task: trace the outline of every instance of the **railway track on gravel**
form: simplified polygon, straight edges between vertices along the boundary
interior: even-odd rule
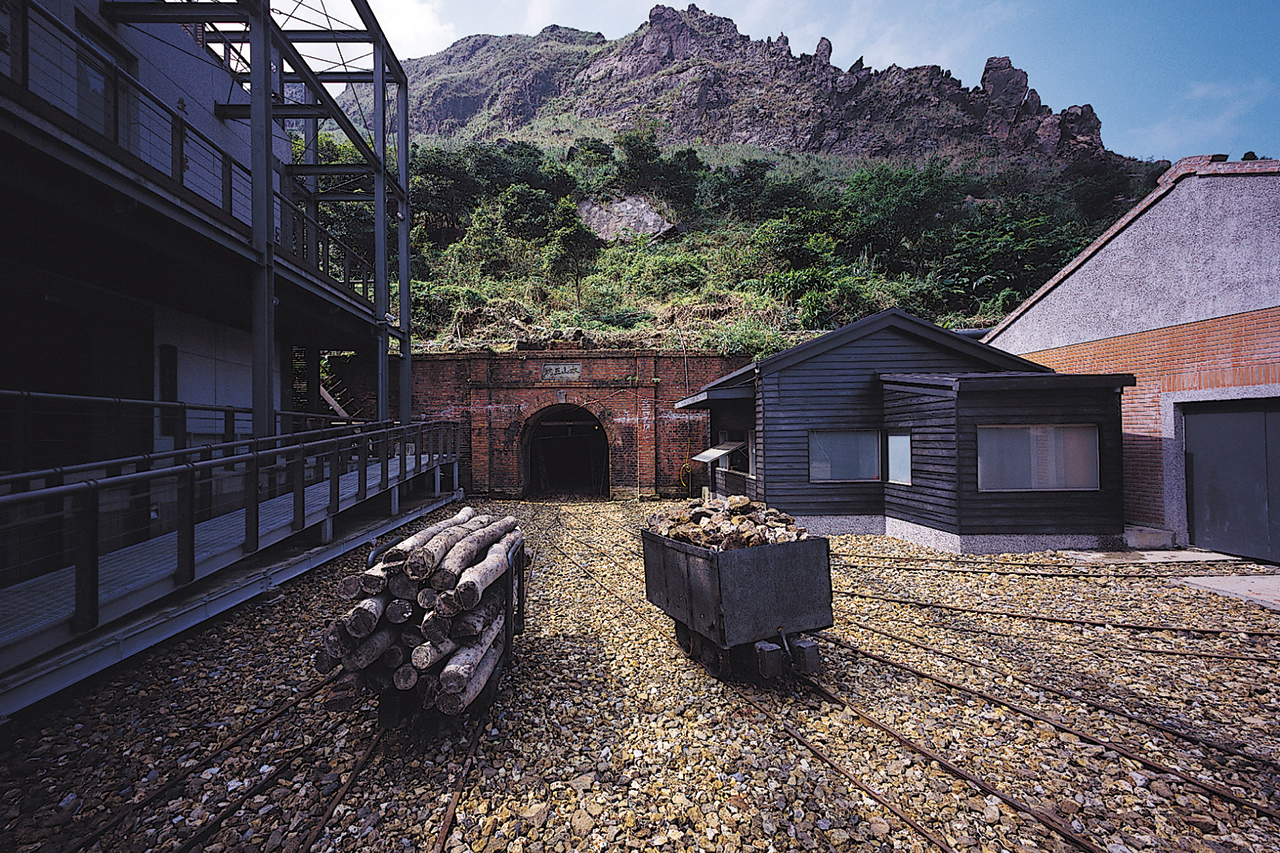
[[[909,674],[917,684],[926,680],[940,687],[958,703],[978,701],[986,708],[997,707],[1025,721],[1022,726],[1040,726],[1097,751],[1111,767],[1103,772],[1109,777],[1131,766],[1162,780],[1182,802],[1179,789],[1212,799],[1222,807],[1239,809],[1271,823],[1272,831],[1280,830],[1280,812],[1273,804],[1276,793],[1277,760],[1136,715],[1121,709],[938,649],[863,624],[852,627],[941,656],[967,667],[990,670],[996,683],[1002,678],[1134,724],[1128,732],[1098,734],[1068,723],[1055,711],[1043,712],[983,690],[929,672],[886,654],[879,654],[830,634],[820,635],[835,647],[881,666]],[[846,709],[865,726],[882,735],[986,796],[1080,850],[1102,851],[1107,844],[1090,838],[1092,828],[1030,797],[1030,802],[948,759],[940,750],[886,723],[819,680],[802,677],[796,680],[827,702]],[[866,792],[870,790],[840,759],[803,732],[803,727],[786,719],[806,717],[788,709],[776,691],[763,697],[750,686],[734,686],[735,693],[831,768]],[[1146,744],[1125,741],[1124,734],[1146,742],[1154,732],[1203,748],[1220,757],[1189,772],[1146,753]],[[1139,631],[1180,631],[1194,636],[1246,633],[1251,637],[1280,637],[1280,632],[1247,628],[1151,625],[1053,617],[1049,620],[1072,625],[1103,626]],[[872,797],[930,845],[950,850],[945,829],[934,832],[902,808],[878,792]],[[1169,576],[1159,572],[1043,572],[1005,571],[1000,567],[990,571],[964,569],[961,573],[992,573],[1062,577],[1093,577],[1163,581]],[[833,657],[830,678],[840,680],[845,659]],[[613,551],[627,554],[634,564],[640,553],[624,543]],[[1265,656],[1220,655],[1225,658],[1256,662],[1271,660]],[[617,596],[618,583],[596,579],[601,588]],[[1265,777],[1270,798],[1259,794],[1257,779]],[[1211,652],[1177,651],[1181,655],[1219,657]],[[634,596],[643,596],[643,585],[631,581]],[[1176,651],[1134,647],[1133,651],[1159,653]],[[984,808],[984,821],[1003,820]],[[1087,791],[1093,781],[1086,776],[1077,783]],[[779,707],[775,712],[764,707],[771,697]],[[1092,799],[1106,799],[1105,791],[1093,790]],[[652,617],[645,619],[657,632],[664,633]],[[986,614],[981,608],[948,608]],[[1210,777],[1225,774],[1228,780],[1221,783]],[[1202,815],[1189,818],[1204,826]],[[1035,619],[1037,614],[1009,614]],[[867,595],[858,597],[888,599],[882,596]]]
[[[883,722],[813,679],[801,678],[795,683],[803,685],[826,701],[844,708],[857,717],[873,738],[886,739],[923,758],[930,765],[928,773],[936,784],[944,784],[937,778],[942,772],[996,800],[1076,848],[1094,853],[1104,853],[1104,849],[1051,812],[1032,806],[956,764],[926,744]],[[823,764],[887,810],[899,822],[927,843],[939,849],[950,851],[956,846],[947,840],[948,827],[928,827],[931,817],[928,813],[912,815],[905,806],[874,787],[871,782],[851,768],[849,760],[842,760],[819,745],[820,735],[804,733],[800,719],[790,723],[788,717],[802,718],[806,716],[779,698],[778,691],[730,683],[729,688],[739,700],[762,714],[779,730],[809,752]],[[601,590],[625,603],[624,595],[643,596],[642,587],[636,585],[633,567],[630,588],[625,594],[617,580],[599,577],[584,565],[578,565]],[[638,616],[656,633],[674,642],[663,618],[637,611]],[[613,551],[636,556],[634,549],[622,545]],[[567,551],[561,550],[563,557],[573,559]],[[771,702],[778,703],[776,710],[769,707]]]
[[[1058,624],[1120,629],[1139,632],[1165,632],[1225,636],[1245,634],[1251,637],[1280,638],[1280,630],[1259,629],[1242,626],[1214,626],[1154,624],[1131,623],[1118,620],[1092,619],[986,608],[967,607],[939,602],[908,599],[849,590],[834,590],[835,595],[873,600],[919,608],[933,608],[953,612],[989,616],[998,616],[1024,620],[1049,622]]]
[[[914,556],[910,555],[893,556],[853,551],[842,551],[832,553],[833,564],[869,568],[886,568],[901,572],[1002,575],[1054,578],[1163,580],[1191,575],[1202,576],[1229,576],[1239,574],[1269,574],[1269,569],[1250,562],[1233,560],[1189,561],[1165,564],[1148,561],[1088,562],[1025,562],[979,557]],[[1161,571],[1160,567],[1166,565],[1174,566],[1178,571]]]
[[[323,837],[339,809],[357,788],[361,775],[390,736],[397,750],[420,746],[421,735],[380,727],[367,715],[346,711],[351,702],[342,689],[342,671],[314,681],[252,723],[194,756],[189,754],[156,768],[157,785],[144,796],[118,805],[86,833],[51,848],[63,853],[93,850],[100,843],[103,850],[149,848],[148,835],[154,832],[156,819],[190,822],[191,814],[170,815],[161,811],[166,799],[178,795],[196,780],[217,780],[235,774],[234,788],[223,796],[211,797],[211,809],[201,808],[191,830],[171,849],[177,853],[194,853],[205,848],[224,830],[244,831],[246,816],[259,813],[261,799],[278,785],[296,786],[300,778],[318,818],[283,820],[278,845],[296,843],[299,851],[310,851]],[[451,780],[447,768],[432,774],[434,784],[444,790],[452,788],[452,798],[440,825],[435,850],[442,852],[478,746],[482,742],[488,713],[477,714],[463,743],[470,743],[467,760]],[[329,750],[335,739],[361,741],[355,761],[345,775],[309,772],[315,767],[329,767]],[[545,508],[533,503],[536,512],[523,525],[529,530],[537,530],[538,519],[548,515]],[[238,755],[240,770],[229,770]]]

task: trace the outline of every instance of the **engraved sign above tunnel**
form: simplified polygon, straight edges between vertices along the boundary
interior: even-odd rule
[[[578,381],[582,379],[582,363],[566,363],[548,362],[542,364],[542,381]]]

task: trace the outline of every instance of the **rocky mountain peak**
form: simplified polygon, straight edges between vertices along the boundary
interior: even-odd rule
[[[516,136],[533,121],[568,112],[560,124],[582,119],[620,131],[656,119],[668,144],[741,144],[786,151],[814,151],[860,157],[925,157],[943,154],[1066,163],[1097,156],[1113,156],[1101,146],[1101,122],[1088,104],[1054,113],[1028,84],[1028,75],[1005,56],[988,59],[979,88],[968,89],[939,66],[867,68],[861,58],[845,72],[831,64],[831,40],[821,37],[812,55],[793,56],[787,35],[757,41],[739,32],[735,22],[690,5],[684,11],[658,4],[638,30],[616,41],[554,24],[535,36],[470,36],[437,56],[404,62],[411,75],[412,127],[417,131],[447,135],[467,130],[468,136]]]

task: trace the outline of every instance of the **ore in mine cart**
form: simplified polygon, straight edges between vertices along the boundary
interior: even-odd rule
[[[378,695],[380,720],[385,726],[407,721],[420,733],[429,734],[441,721],[469,710],[486,709],[496,696],[499,673],[510,661],[514,635],[524,631],[524,578],[528,563],[523,537],[515,517],[493,518],[464,507],[457,515],[371,553],[367,571],[341,579],[337,592],[356,603],[327,627],[315,659],[316,669],[324,675],[342,669],[334,684],[334,701],[357,701],[356,694],[366,690]]]
[[[665,518],[650,518],[650,528],[642,532],[647,599],[674,620],[677,641],[689,656],[702,661],[717,677],[757,673],[766,679],[777,677],[789,667],[804,674],[820,671],[821,661],[816,643],[802,633],[832,627],[833,619],[828,540],[808,537],[787,517],[740,497],[691,503],[689,511]]]

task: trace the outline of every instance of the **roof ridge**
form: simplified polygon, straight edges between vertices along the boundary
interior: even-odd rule
[[[1228,175],[1257,175],[1280,174],[1280,160],[1268,159],[1241,161],[1225,161],[1225,155],[1195,155],[1181,158],[1158,178],[1156,188],[1137,203],[1045,283],[1022,302],[981,339],[985,343],[990,343],[1027,310],[1049,293],[1138,218],[1172,190],[1180,180],[1190,175],[1209,177]]]

